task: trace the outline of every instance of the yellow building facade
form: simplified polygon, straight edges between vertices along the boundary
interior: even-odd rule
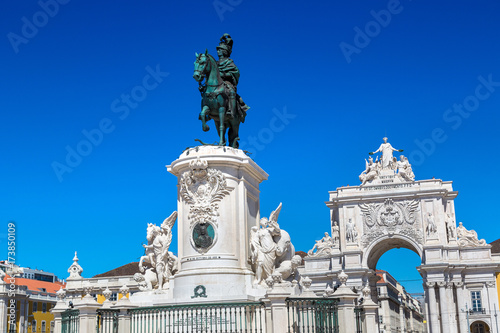
[[[54,316],[50,311],[55,305],[57,301],[55,292],[64,285],[60,283],[54,283],[22,278],[12,278],[7,275],[0,285],[0,327],[10,333],[49,333],[54,331]],[[16,305],[14,310],[12,305]]]

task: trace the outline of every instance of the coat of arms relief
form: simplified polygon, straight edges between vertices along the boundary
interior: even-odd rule
[[[216,229],[219,222],[218,203],[232,190],[227,185],[226,179],[220,170],[209,168],[207,160],[202,160],[198,157],[196,160],[192,160],[189,165],[190,169],[182,175],[180,183],[180,195],[189,206],[189,211],[188,218],[190,221],[191,235],[191,243],[196,250],[201,253],[205,253],[215,244],[217,237]]]
[[[363,244],[366,248],[374,239],[384,235],[391,236],[395,234],[401,234],[414,239],[417,243],[422,244],[423,240],[422,232],[419,227],[418,216],[419,202],[416,200],[408,200],[399,202],[395,202],[389,198],[380,204],[374,203],[361,204],[359,207],[361,209],[365,233],[362,239]]]

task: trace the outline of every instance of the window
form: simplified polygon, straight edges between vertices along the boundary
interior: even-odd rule
[[[33,312],[37,312],[38,310],[38,304],[39,303],[35,302],[33,304]]]
[[[33,320],[32,323],[32,332],[34,333],[38,331],[36,329],[38,328],[36,327],[37,323],[36,320]]]
[[[51,321],[50,324],[50,333],[53,333],[54,331],[54,325],[55,327],[54,322],[55,321]]]
[[[117,301],[118,296],[117,293],[112,293],[112,294],[109,300],[112,301]]]
[[[476,312],[482,311],[481,294],[481,292],[479,291],[471,291],[472,306],[472,310]]]
[[[47,322],[43,321],[41,323],[41,333],[46,333],[46,323]]]
[[[47,312],[47,303],[42,303],[42,311],[43,313]]]

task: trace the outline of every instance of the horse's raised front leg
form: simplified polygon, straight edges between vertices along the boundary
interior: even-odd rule
[[[226,108],[224,107],[219,107],[219,123],[220,121],[219,128],[219,133],[220,139],[219,146],[224,146],[225,144],[225,126],[224,128],[225,114]]]
[[[146,271],[145,270],[143,266],[143,262],[146,257],[145,256],[141,256],[139,264],[139,270],[142,272]]]
[[[202,128],[204,132],[209,131],[210,128],[209,127],[206,123],[206,116],[208,112],[209,114],[209,107],[205,105],[206,106],[203,106],[202,110],[199,116],[199,117],[202,122]]]

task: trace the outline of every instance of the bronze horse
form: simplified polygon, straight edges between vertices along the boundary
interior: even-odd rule
[[[203,131],[207,131],[211,128],[205,123],[212,118],[217,126],[219,137],[219,146],[226,146],[225,132],[228,128],[228,141],[230,146],[234,148],[238,148],[239,135],[238,134],[240,123],[244,122],[245,112],[237,112],[236,117],[227,116],[229,93],[228,88],[222,79],[219,72],[217,61],[207,52],[200,54],[196,53],[195,67],[193,77],[200,85],[200,91],[202,95],[202,110],[198,118],[202,121],[202,127]],[[205,84],[201,83],[205,78]]]

